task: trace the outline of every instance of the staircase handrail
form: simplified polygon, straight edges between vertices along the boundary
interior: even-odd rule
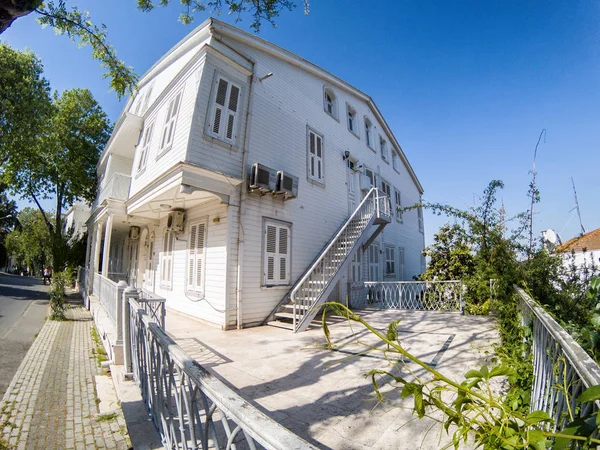
[[[295,304],[295,295],[297,292],[307,279],[314,271],[336,242],[350,223],[362,208],[364,204],[372,200],[375,200],[375,208],[374,213],[377,213],[377,209],[381,206],[379,204],[380,194],[387,198],[386,194],[381,191],[377,188],[373,187],[350,216],[346,220],[335,235],[329,242],[325,249],[320,252],[320,256],[316,259],[300,280],[296,282],[289,295],[291,302]],[[370,198],[374,195],[374,199]]]

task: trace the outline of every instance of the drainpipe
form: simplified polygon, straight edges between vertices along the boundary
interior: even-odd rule
[[[238,51],[225,42],[219,37],[213,34],[213,38],[252,64],[252,74],[250,78],[246,116],[245,122],[245,134],[244,143],[242,147],[242,156],[241,179],[238,212],[238,257],[236,288],[236,316],[237,329],[243,329],[243,308],[242,304],[243,290],[242,286],[243,278],[244,244],[244,231],[242,221],[245,211],[245,204],[247,196],[247,191],[245,187],[247,176],[246,169],[248,157],[248,149],[250,137],[250,127],[252,114],[253,100],[253,85],[256,75],[255,71],[256,65],[256,61]]]

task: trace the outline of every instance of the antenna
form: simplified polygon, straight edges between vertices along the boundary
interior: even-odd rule
[[[571,177],[572,184],[575,197],[576,208],[578,215],[581,229],[581,233],[580,236],[583,236],[586,232],[586,231],[582,223],[578,198],[574,182],[573,177]]]
[[[539,201],[539,195],[537,192],[535,185],[537,172],[536,171],[536,166],[537,150],[543,134],[544,136],[544,144],[546,137],[546,129],[542,129],[538,138],[535,148],[534,153],[532,175],[532,181],[530,185],[531,202],[529,224],[529,258],[531,258],[533,246],[533,226],[534,204],[537,201]]]

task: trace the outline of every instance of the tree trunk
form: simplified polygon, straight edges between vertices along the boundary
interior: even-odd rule
[[[54,237],[52,237],[53,247],[53,271],[57,272],[64,270],[65,260],[65,243],[63,238],[62,215],[62,190],[57,186],[55,217]]]
[[[36,8],[42,4],[42,0],[0,0],[0,34],[2,34],[6,29],[10,27],[13,21],[30,13]]]

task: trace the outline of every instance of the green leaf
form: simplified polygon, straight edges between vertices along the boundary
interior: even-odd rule
[[[585,418],[579,418],[572,422],[560,431],[561,434],[569,436],[576,436],[589,437],[596,429],[595,422],[596,418],[595,415]],[[574,439],[567,437],[556,437],[553,447],[553,450],[564,450]]]
[[[483,373],[477,370],[470,370],[465,374],[465,378],[469,379],[470,378],[484,378]]]
[[[492,369],[489,374],[488,378],[490,378],[500,376],[511,376],[516,375],[516,371],[513,369],[507,366],[503,365],[500,365],[493,368]]]
[[[527,423],[532,425],[540,422],[547,421],[552,421],[552,419],[546,412],[542,411],[533,411],[526,417],[526,421]]]
[[[546,450],[547,440],[541,430],[534,430],[529,432],[528,441],[530,446],[531,446],[536,450]]]
[[[577,403],[582,403],[594,401],[600,399],[600,385],[596,385],[589,388],[584,391],[577,399]]]

